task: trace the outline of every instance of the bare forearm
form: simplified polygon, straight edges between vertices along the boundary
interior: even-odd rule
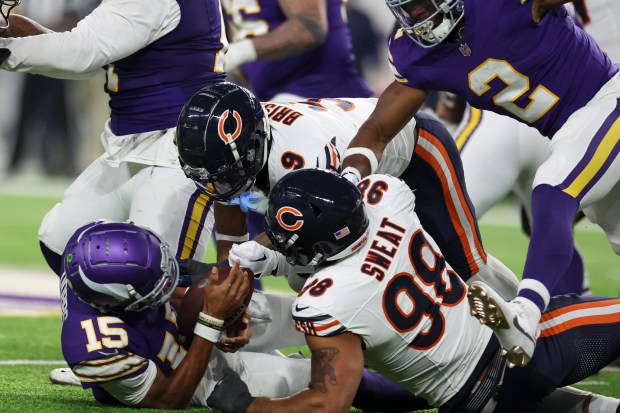
[[[30,36],[54,32],[33,20],[21,15],[10,15],[10,24],[7,30],[2,33],[0,37],[28,37]]]
[[[282,399],[278,399],[256,398],[248,409],[248,413],[310,413],[327,412],[327,407],[324,403],[324,397],[319,391],[311,389],[306,389],[290,397]],[[348,406],[345,411],[349,411]]]
[[[303,16],[297,16],[288,20],[273,31],[263,36],[252,39],[257,55],[258,59],[270,59],[275,60],[282,59],[299,54],[312,49],[322,44],[326,36],[326,30],[324,30],[311,20]]]
[[[350,144],[349,148],[361,147],[370,149],[374,154],[378,164],[381,159],[383,151],[396,134],[408,123],[418,110],[426,98],[426,92],[421,90],[404,85],[394,81],[381,95],[373,112],[360,128]],[[362,178],[371,173],[371,164],[367,156],[363,154],[346,154],[343,163],[343,169],[350,166],[358,169]]]
[[[199,384],[202,379],[208,364],[213,346],[213,343],[195,335],[190,349],[183,360],[171,376],[167,379],[162,377],[158,377],[140,406],[147,407],[165,409],[177,409],[186,407],[189,403]]]
[[[259,59],[281,59],[296,55],[321,45],[325,41],[329,25],[327,17],[327,0],[278,0],[279,5],[287,20],[273,31],[252,40]]]

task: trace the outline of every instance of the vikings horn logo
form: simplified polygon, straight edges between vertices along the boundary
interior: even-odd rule
[[[290,207],[282,207],[277,211],[276,215],[276,219],[281,227],[289,231],[293,231],[297,230],[303,226],[304,222],[302,218],[302,213],[298,210],[294,208]],[[288,224],[284,222],[283,217],[282,216],[287,213],[291,214],[295,217],[299,217],[292,224]]]
[[[225,122],[229,115],[231,111],[227,109],[221,116],[218,123],[218,133],[219,137],[225,144],[229,144],[233,142],[240,135],[242,128],[242,121],[241,117],[237,111],[232,111],[232,115],[236,122],[236,128],[233,133],[227,133],[224,129]]]

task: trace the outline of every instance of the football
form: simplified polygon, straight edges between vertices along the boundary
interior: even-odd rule
[[[182,300],[180,307],[177,312],[177,326],[181,334],[188,337],[192,335],[196,323],[198,319],[198,314],[203,310],[204,294],[204,288],[208,281],[209,274],[206,274],[195,280],[187,290]],[[253,291],[254,275],[251,270],[243,268],[247,275],[250,286],[249,291],[242,306],[237,309],[233,315],[225,320],[225,328],[229,326],[244,314],[250,302]],[[218,268],[218,276],[217,285],[223,283],[228,277],[230,273],[230,267]]]

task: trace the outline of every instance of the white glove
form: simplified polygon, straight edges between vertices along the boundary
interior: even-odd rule
[[[254,273],[254,277],[258,279],[265,275],[281,275],[285,273],[281,271],[285,268],[290,268],[284,256],[278,252],[263,246],[254,241],[249,241],[241,244],[234,244],[230,250],[228,258],[229,265],[232,265],[236,260],[240,260],[240,267],[248,268]]]
[[[229,44],[229,46],[224,59],[224,68],[226,71],[230,71],[247,62],[254,61],[257,59],[257,55],[256,50],[251,39],[245,39],[240,41]]]

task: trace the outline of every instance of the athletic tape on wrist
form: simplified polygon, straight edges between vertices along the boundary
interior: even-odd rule
[[[368,148],[362,147],[353,147],[345,150],[343,156],[343,160],[349,156],[358,154],[365,156],[369,160],[371,168],[371,174],[375,173],[378,167],[378,161],[376,156],[372,150]]]
[[[249,233],[247,233],[241,236],[232,236],[216,232],[216,240],[219,241],[228,241],[236,243],[240,243],[244,242],[249,241]]]
[[[215,328],[216,329],[222,330],[224,325],[224,321],[210,316],[202,312],[200,312],[198,316],[198,322],[204,325]]]
[[[221,336],[222,332],[221,330],[217,330],[211,327],[206,326],[198,322],[195,326],[194,330],[194,334],[203,338],[204,339],[213,343],[217,343]]]

